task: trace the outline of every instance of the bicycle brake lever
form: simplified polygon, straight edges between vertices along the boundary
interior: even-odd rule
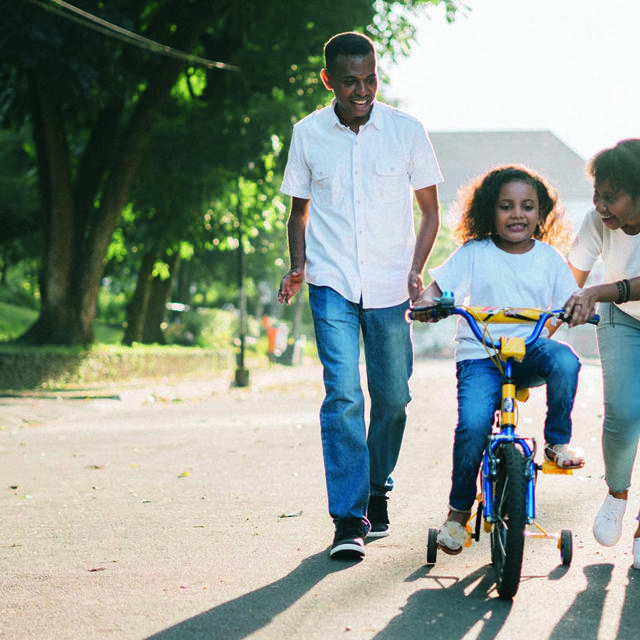
[[[585,323],[597,326],[599,324],[600,318],[599,314],[595,314],[590,318]],[[569,323],[571,320],[571,315],[566,316],[564,312],[561,312],[557,317],[563,322]]]

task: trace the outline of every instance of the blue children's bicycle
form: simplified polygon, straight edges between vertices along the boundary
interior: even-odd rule
[[[551,318],[567,321],[562,310],[552,311],[538,309],[506,308],[456,307],[452,292],[444,292],[435,306],[414,308],[407,311],[407,320],[440,319],[459,314],[467,321],[475,337],[485,345],[502,373],[502,401],[484,451],[480,472],[482,489],[476,510],[472,513],[467,524],[469,540],[479,540],[483,517],[485,532],[490,533],[491,560],[497,575],[497,588],[500,599],[511,600],[518,590],[522,566],[525,536],[556,539],[563,565],[570,565],[573,555],[572,532],[566,528],[558,534],[546,532],[535,520],[535,486],[538,472],[571,474],[573,470],[560,468],[549,460],[540,465],[535,462],[536,438],[524,437],[516,433],[517,417],[517,401],[528,398],[528,389],[517,389],[512,378],[512,363],[523,359],[527,350],[540,336],[546,322]],[[534,326],[527,338],[502,337],[494,343],[488,332],[489,323],[530,323]],[[436,564],[438,528],[429,528],[427,548],[427,564]],[[597,325],[597,315],[590,322]],[[530,524],[535,530],[525,530]],[[471,524],[475,517],[475,527]]]

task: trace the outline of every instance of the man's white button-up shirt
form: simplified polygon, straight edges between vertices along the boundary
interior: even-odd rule
[[[351,302],[362,302],[364,308],[381,308],[400,304],[408,298],[407,281],[415,245],[415,234],[412,191],[441,183],[442,177],[432,145],[422,124],[411,116],[380,102],[375,102],[369,120],[355,133],[340,122],[334,111],[335,100],[331,105],[312,113],[295,125],[281,192],[290,196],[310,200],[309,217],[305,233],[306,280],[312,284],[331,287]]]

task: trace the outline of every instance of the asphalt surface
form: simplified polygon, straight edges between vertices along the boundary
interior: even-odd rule
[[[632,568],[631,545],[638,494],[633,488],[622,541],[614,548],[601,548],[591,537],[592,520],[605,494],[600,446],[601,376],[598,365],[584,364],[574,415],[574,442],[584,447],[588,465],[571,476],[540,476],[537,489],[538,521],[547,531],[573,530],[575,559],[565,568],[554,540],[527,539],[521,586],[513,602],[500,601],[496,595],[487,534],[456,558],[439,553],[436,565],[426,566],[426,530],[441,523],[446,512],[455,411],[455,374],[452,360],[423,360],[417,363],[407,430],[390,503],[392,535],[368,544],[366,558],[361,563],[330,561],[327,554],[333,531],[327,512],[317,413],[323,395],[318,365],[252,370],[249,389],[229,388],[233,372],[214,380],[165,381],[35,394],[3,394],[0,405],[0,639],[83,639],[226,640],[255,639],[355,640],[472,639],[638,640],[640,625],[640,572]],[[541,440],[545,393],[537,390],[521,409],[520,431]]]

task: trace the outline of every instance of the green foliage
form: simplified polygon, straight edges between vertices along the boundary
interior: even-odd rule
[[[10,131],[0,131],[0,218],[2,222],[2,232],[0,236],[0,272],[6,280],[6,271],[13,265],[21,262],[38,264],[39,230],[42,223],[39,206],[37,190],[37,177],[33,162],[33,153],[29,146],[29,136],[27,131],[23,128]]]
[[[165,333],[168,343],[187,346],[210,347],[216,345],[231,345],[238,324],[237,315],[233,312],[220,309],[203,309],[196,310],[180,313],[178,318],[169,324]]]
[[[109,242],[88,242],[101,230],[113,230],[105,222],[105,202],[111,202],[112,170],[129,162],[131,149],[121,143],[136,126],[148,142],[143,160],[133,168],[134,177],[120,224],[104,256],[107,265],[104,273],[91,274],[109,284],[108,300],[99,299],[98,310],[115,321],[114,301],[131,298],[142,256],[154,256],[157,274],[168,278],[167,255],[182,255],[183,293],[195,287],[198,297],[238,302],[236,254],[241,234],[247,292],[264,281],[275,287],[286,251],[285,229],[286,207],[278,193],[292,123],[327,101],[329,96],[320,81],[323,43],[334,33],[354,28],[368,33],[377,42],[381,53],[404,55],[415,35],[411,17],[416,10],[444,3],[450,20],[461,3],[454,0],[353,0],[349,2],[289,0],[284,11],[282,3],[248,0],[214,3],[209,0],[115,1],[77,0],[74,4],[104,19],[163,43],[178,45],[183,34],[192,32],[194,40],[183,45],[196,55],[238,66],[241,73],[191,66],[180,71],[167,101],[159,100],[157,109],[136,120],[140,107],[153,99],[163,72],[176,79],[164,57],[98,34],[33,3],[7,3],[0,26],[0,127],[15,133],[40,121],[33,109],[33,73],[38,73],[50,83],[51,96],[42,102],[59,107],[57,131],[64,131],[66,157],[56,158],[57,165],[69,165],[74,225],[67,253],[59,250],[55,255],[73,255],[77,278],[85,285],[82,260]],[[16,186],[21,175],[32,182],[14,190],[13,202],[23,193],[31,205],[35,194],[35,159],[51,158],[45,148],[26,141],[28,167],[11,178]],[[39,226],[33,219],[25,230],[34,235],[40,226],[66,228],[69,219],[57,220],[58,211],[45,196],[41,209],[54,218]],[[26,248],[39,246],[34,240],[19,245],[24,254],[0,254],[0,265],[35,257]],[[78,292],[71,275],[66,290]],[[97,291],[99,279],[84,291]],[[4,207],[5,194],[0,190],[0,208]],[[50,175],[45,172],[41,185],[46,186]],[[44,283],[43,294],[53,290]],[[35,136],[39,145],[45,136]]]
[[[135,349],[119,346],[100,346],[89,349],[77,347],[3,347],[0,351],[0,389],[55,388],[93,384],[123,383],[132,379],[169,377],[189,375],[207,376],[231,368],[233,359],[230,351],[204,350],[187,349],[182,347],[164,347],[136,345]]]
[[[6,342],[14,340],[20,336],[28,326],[34,322],[37,316],[37,312],[32,309],[15,305],[7,302],[0,302],[0,342]]]
[[[432,251],[427,262],[426,269],[432,268],[441,265],[458,246],[453,237],[452,230],[444,221],[441,226]],[[425,283],[429,282],[428,274],[425,274]]]
[[[119,345],[122,343],[123,329],[121,325],[116,325],[106,324],[97,320],[94,324],[95,338],[95,342],[96,346],[100,345],[105,346],[114,345]]]

